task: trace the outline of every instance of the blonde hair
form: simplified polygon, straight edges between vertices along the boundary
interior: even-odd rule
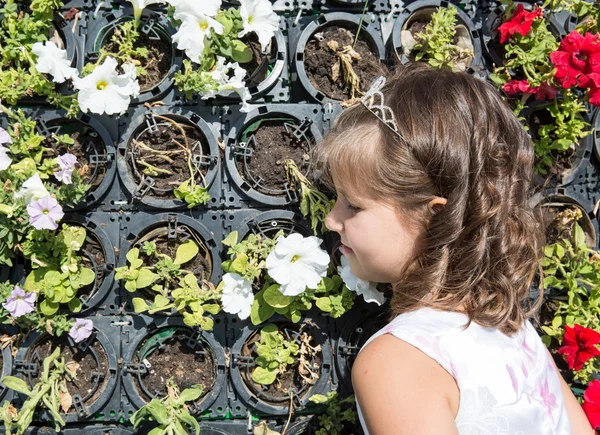
[[[433,69],[421,62],[399,68],[383,89],[385,101],[396,117],[400,135],[397,135],[360,103],[345,110],[314,152],[315,162],[323,174],[322,180],[333,188],[333,175],[342,186],[362,193],[374,199],[393,203],[409,224],[420,229],[419,250],[403,269],[401,281],[393,283],[392,316],[426,306],[441,310],[464,311],[472,321],[487,327],[497,328],[509,336],[520,330],[526,318],[540,304],[540,298],[533,307],[528,301],[529,289],[541,258],[544,238],[539,210],[529,206],[533,159],[533,146],[527,133],[493,86],[467,74]],[[426,205],[435,197],[447,198],[447,205],[430,211]]]

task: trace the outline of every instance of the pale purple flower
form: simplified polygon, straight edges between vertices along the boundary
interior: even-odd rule
[[[10,137],[10,136],[7,131],[0,127],[0,144],[12,144],[12,140]]]
[[[69,336],[73,339],[76,344],[86,339],[91,335],[93,328],[93,321],[86,319],[76,319],[75,323],[69,332]]]
[[[14,318],[16,318],[34,311],[35,307],[36,293],[34,292],[27,293],[20,287],[15,285],[15,286],[11,294],[6,303],[1,304],[10,314]]]
[[[62,208],[53,196],[48,195],[48,196],[43,197],[27,206],[27,211],[29,215],[31,225],[38,230],[45,229],[55,230],[58,226],[57,221],[61,219],[64,215]]]
[[[54,173],[57,180],[62,182],[65,184],[71,184],[72,182],[71,178],[77,159],[73,154],[67,153],[58,157],[57,161],[59,166],[62,169]]]

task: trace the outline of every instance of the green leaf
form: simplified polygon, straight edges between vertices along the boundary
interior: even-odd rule
[[[69,310],[74,313],[77,313],[81,311],[82,307],[82,303],[80,299],[78,298],[72,298],[68,303]]]
[[[154,308],[160,308],[164,307],[170,303],[169,299],[168,298],[160,294],[155,296],[154,302],[153,304]]]
[[[167,425],[169,422],[169,418],[168,411],[165,405],[160,401],[156,399],[152,399],[150,403],[147,406],[148,410],[152,415],[158,424],[163,425]]]
[[[55,314],[58,310],[59,306],[59,303],[53,302],[51,302],[46,299],[40,303],[39,308],[40,306],[40,311],[46,316],[51,316]]]
[[[290,305],[292,298],[281,293],[279,284],[273,284],[264,290],[263,297],[264,301],[272,307],[275,308],[284,308]]]
[[[232,231],[222,242],[223,245],[228,246],[233,246],[237,244],[238,236],[238,232],[236,231]]]
[[[248,256],[245,254],[240,254],[236,256],[236,257],[233,261],[230,266],[230,269],[235,272],[243,275],[244,271],[248,265]]]
[[[174,263],[180,265],[184,264],[190,261],[197,256],[198,252],[199,252],[199,248],[195,241],[190,239],[178,247],[175,258]]]
[[[144,299],[137,297],[132,299],[132,301],[134,309],[136,313],[139,313],[147,311],[150,307],[149,306]]]
[[[185,410],[178,414],[179,421],[180,420],[195,431],[195,434],[198,435],[200,434],[200,427],[196,419],[192,416]],[[184,431],[185,434],[188,434],[188,431]]]
[[[156,274],[149,269],[145,267],[139,270],[139,274],[136,281],[135,280],[135,285],[136,289],[144,288],[149,286],[159,279],[159,275]],[[127,289],[127,282],[126,287]]]
[[[181,392],[178,399],[181,403],[184,403],[190,401],[195,401],[199,398],[200,398],[203,392],[203,389],[201,385],[190,388],[188,388]]]
[[[586,246],[585,241],[585,234],[579,224],[575,223],[574,228],[574,238],[576,246],[580,247],[584,247]]]
[[[90,284],[93,283],[96,278],[96,275],[92,269],[83,267],[80,271],[79,276],[79,280],[80,288]]]
[[[232,51],[232,56],[233,60],[239,63],[247,63],[253,60],[253,56],[251,51],[240,39],[234,39],[231,41]]]
[[[274,370],[268,370],[261,367],[256,367],[252,374],[252,379],[256,382],[263,385],[269,385],[274,382],[279,371],[278,369]]]
[[[23,394],[30,396],[32,393],[25,381],[19,378],[12,376],[7,376],[2,379],[1,383],[8,388]]]
[[[143,263],[143,262],[139,257],[139,249],[137,248],[133,248],[127,253],[126,257],[129,262],[132,269],[136,269],[140,267]]]
[[[219,313],[221,308],[219,304],[204,304],[203,307],[205,311],[213,315],[215,315]]]
[[[332,305],[331,301],[329,297],[321,297],[317,299],[315,303],[319,309],[323,311],[328,313],[332,311]]]
[[[559,328],[562,324],[562,317],[560,316],[556,316],[552,321],[552,326],[555,328]]]

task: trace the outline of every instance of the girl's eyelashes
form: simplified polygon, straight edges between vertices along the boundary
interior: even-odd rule
[[[347,201],[346,200],[347,206],[347,208],[354,213],[356,213],[360,211],[361,209],[359,207],[355,206]]]

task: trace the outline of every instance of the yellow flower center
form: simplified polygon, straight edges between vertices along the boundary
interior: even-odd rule
[[[252,24],[254,18],[253,16],[249,16],[248,19],[248,23],[251,24]]]
[[[102,80],[97,83],[96,86],[98,90],[104,90],[108,85],[108,83],[106,81]]]
[[[206,31],[207,31],[207,30],[209,26],[208,27],[208,22],[201,22],[200,25],[201,30]]]
[[[294,263],[300,259],[302,257],[299,255],[294,255],[291,260],[291,263]]]

